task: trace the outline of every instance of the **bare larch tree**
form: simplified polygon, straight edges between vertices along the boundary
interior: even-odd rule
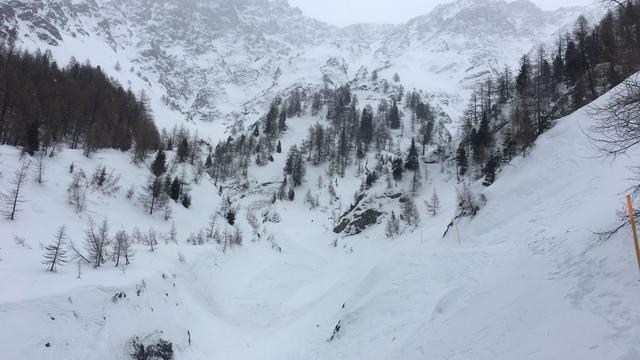
[[[43,256],[43,264],[47,265],[48,271],[52,272],[56,271],[56,266],[62,266],[68,261],[67,256],[67,250],[65,249],[67,237],[65,225],[61,225],[58,229],[56,233],[54,241],[50,244],[45,247],[45,252]]]
[[[28,174],[28,169],[31,163],[27,161],[23,161],[18,169],[15,171],[14,176],[10,181],[10,189],[6,192],[2,194],[3,206],[3,215],[9,220],[14,220],[16,213],[20,211],[19,204],[24,202],[21,191],[23,190],[23,186]]]

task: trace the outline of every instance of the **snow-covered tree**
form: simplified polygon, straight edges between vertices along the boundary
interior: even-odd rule
[[[419,211],[418,213],[417,207],[412,197],[408,196],[405,196],[404,201],[402,205],[401,212],[401,216],[402,220],[406,222],[408,226],[413,226],[413,227],[417,226],[420,221]]]
[[[401,158],[397,158],[392,161],[392,173],[393,177],[396,182],[402,179],[403,167],[403,162]]]
[[[407,170],[418,171],[419,169],[419,161],[418,154],[415,142],[416,141],[412,138],[411,144],[408,153],[405,163],[405,167]]]
[[[399,233],[400,226],[399,221],[399,220],[393,210],[390,217],[387,221],[385,225],[385,233],[387,237],[392,238]]]
[[[310,209],[314,209],[319,206],[318,200],[317,197],[313,196],[310,189],[309,189],[305,195],[305,203],[309,205],[310,207]]]
[[[182,180],[177,177],[179,176],[176,176],[172,182],[168,190],[169,197],[173,200],[177,202],[180,198],[182,191],[183,184]]]
[[[495,180],[496,176],[496,171],[498,170],[499,162],[499,158],[495,155],[491,155],[488,160],[485,166],[484,170],[485,176],[485,180],[482,184],[486,186],[492,185]]]
[[[286,131],[287,129],[286,118],[287,120],[286,113],[284,110],[281,110],[280,115],[278,121],[278,129],[281,133]]]
[[[421,186],[421,179],[420,172],[416,170],[416,171],[413,172],[411,183],[411,193],[412,195],[416,195]]]
[[[301,151],[294,144],[289,151],[286,161],[284,171],[291,176],[292,181],[294,186],[298,186],[302,184],[306,172],[305,165],[304,157]]]
[[[425,204],[427,208],[428,213],[432,216],[436,216],[439,211],[440,207],[440,203],[439,198],[435,189],[434,189],[433,193],[429,201],[426,201]]]
[[[263,131],[266,135],[271,137],[275,137],[277,128],[276,123],[278,120],[278,109],[277,105],[274,101],[270,107],[270,109],[263,122],[264,127]]]
[[[479,210],[479,206],[476,197],[471,190],[469,185],[467,182],[463,182],[461,186],[456,189],[456,195],[458,207],[462,214],[466,215],[475,216]]]
[[[179,162],[184,162],[187,158],[189,156],[190,148],[188,141],[186,137],[184,137],[180,142],[178,145],[177,152],[176,151],[177,158]]]
[[[165,152],[161,149],[156,153],[156,156],[154,160],[151,165],[151,170],[153,174],[157,177],[159,177],[163,175],[167,169],[166,168],[166,156]]]
[[[396,103],[395,100],[392,104],[389,115],[389,127],[392,129],[399,129],[401,126],[399,111]]]

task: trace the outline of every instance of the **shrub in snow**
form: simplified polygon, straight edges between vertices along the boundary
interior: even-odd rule
[[[429,214],[432,216],[438,215],[437,214],[440,208],[440,201],[435,189],[434,189],[433,193],[431,197],[430,201],[425,201],[425,205]]]
[[[191,198],[190,194],[186,193],[182,195],[181,204],[184,206],[182,207],[189,208],[191,205]]]
[[[67,190],[68,195],[67,199],[69,204],[73,206],[77,213],[83,211],[86,205],[86,191],[87,183],[86,176],[83,170],[79,169],[77,172],[73,172],[72,181]]]
[[[396,215],[394,211],[392,211],[391,215],[387,222],[385,226],[385,232],[386,236],[391,238],[398,234],[399,232],[399,220]]]
[[[253,232],[256,237],[260,237],[260,222],[256,214],[255,213],[255,209],[248,209],[246,212],[246,217],[247,221],[251,227]]]
[[[272,223],[279,223],[281,220],[280,216],[277,212],[268,210],[263,213],[263,223],[267,222]]]
[[[479,206],[478,201],[475,195],[471,190],[469,185],[467,182],[463,182],[461,186],[456,189],[456,198],[458,205],[458,209],[462,216],[475,216],[479,210]]]
[[[146,344],[138,337],[131,340],[130,349],[130,355],[132,359],[137,360],[172,360],[174,357],[173,344],[170,342],[163,339],[158,339],[152,342]]]
[[[236,215],[234,210],[232,209],[230,209],[227,213],[225,217],[230,226],[235,224]]]
[[[112,169],[107,170],[106,166],[99,165],[95,170],[91,177],[91,185],[97,190],[105,194],[106,195],[110,195],[118,191],[120,188],[119,181],[121,177],[114,175],[114,170]]]
[[[309,205],[310,207],[310,209],[314,209],[319,206],[319,201],[317,196],[313,196],[311,192],[311,190],[308,190],[305,196],[305,203]]]
[[[334,340],[337,335],[338,335],[341,328],[341,321],[340,319],[334,328],[333,332],[331,336],[328,340],[328,342],[330,342]]]
[[[366,186],[366,189],[370,189],[375,183],[378,179],[377,173],[374,171],[367,173],[365,182]]]

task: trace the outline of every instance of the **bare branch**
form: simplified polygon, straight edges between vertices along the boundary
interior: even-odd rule
[[[590,107],[588,114],[596,120],[596,124],[590,128],[592,134],[587,134],[590,141],[604,156],[616,157],[620,155],[625,154],[631,149],[640,145],[640,81],[637,75],[635,77],[624,82],[616,94],[605,104]]]
[[[595,2],[603,7],[608,9],[618,7],[620,7],[624,5],[624,1],[618,0],[596,0]]]

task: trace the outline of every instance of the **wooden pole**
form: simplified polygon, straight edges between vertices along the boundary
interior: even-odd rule
[[[637,232],[635,218],[632,203],[631,196],[627,194],[627,202],[628,206],[629,214],[632,230],[634,241],[635,248],[639,269],[640,271],[640,245],[639,245]]]

